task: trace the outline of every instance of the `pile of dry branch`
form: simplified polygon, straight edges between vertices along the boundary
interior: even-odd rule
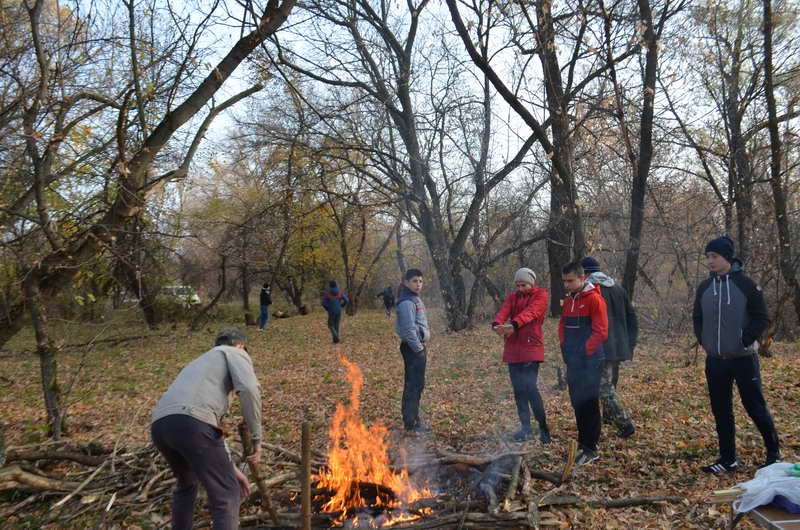
[[[16,490],[17,502],[0,512],[0,520],[13,520],[23,514],[32,515],[42,524],[49,523],[64,527],[91,521],[93,526],[109,528],[123,522],[146,521],[158,527],[167,525],[170,494],[175,481],[162,458],[152,446],[131,450],[50,443],[42,446],[9,448],[4,467],[0,468],[0,491]],[[468,471],[473,478],[468,495],[442,494],[409,507],[411,512],[423,514],[422,518],[397,528],[451,528],[528,526],[538,527],[556,523],[541,508],[560,505],[580,505],[618,507],[657,503],[677,503],[685,499],[677,497],[623,499],[583,499],[564,491],[573,472],[574,446],[561,473],[539,471],[532,468],[524,452],[510,452],[486,457],[437,451],[423,463],[406,463],[413,474],[415,466],[435,466],[440,474]],[[260,468],[252,475],[258,486],[250,497],[243,502],[242,525],[264,528],[298,527],[301,522],[299,496],[303,476],[300,455],[288,449],[263,442],[264,456]],[[313,527],[329,527],[342,513],[315,513],[311,518]],[[311,471],[315,471],[325,464],[325,455],[312,452]],[[195,525],[199,528],[211,526],[207,518]],[[324,497],[326,492],[315,488],[310,494]],[[548,492],[539,481],[550,483]]]

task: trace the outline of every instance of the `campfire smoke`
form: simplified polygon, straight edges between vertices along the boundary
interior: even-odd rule
[[[372,507],[402,508],[419,499],[433,496],[428,490],[415,488],[410,482],[407,469],[396,472],[392,469],[388,453],[388,430],[380,421],[368,427],[359,417],[360,395],[363,384],[363,375],[358,366],[343,357],[339,359],[346,368],[346,376],[351,386],[349,405],[338,403],[329,431],[330,443],[328,468],[322,470],[315,478],[318,486],[334,493],[323,507],[324,511],[352,514],[362,509]],[[393,516],[382,517],[382,527],[404,520],[417,518],[406,513]]]

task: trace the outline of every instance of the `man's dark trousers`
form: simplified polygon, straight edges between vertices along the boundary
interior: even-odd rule
[[[602,371],[603,356],[599,354],[589,356],[581,355],[567,358],[567,380],[571,402],[575,414],[578,431],[578,441],[581,448],[596,452],[601,430],[601,417],[599,399],[600,386]]]
[[[736,460],[735,437],[735,422],[732,401],[732,385],[736,382],[743,406],[761,433],[768,454],[779,454],[779,442],[777,432],[762,392],[759,362],[757,354],[730,359],[706,357],[706,375],[712,409],[715,419],[721,459],[728,464]]]
[[[406,342],[401,342],[400,350],[403,357],[405,370],[404,379],[404,386],[401,405],[402,417],[405,428],[409,430],[414,429],[420,426],[419,417],[419,409],[421,397],[425,386],[426,356],[425,351],[419,353],[415,352]]]
[[[172,499],[172,530],[190,530],[192,526],[193,512],[197,494],[198,483],[203,485],[207,492],[214,530],[236,530],[239,526],[240,488],[235,476],[232,464],[224,445],[222,431],[208,424],[187,415],[176,414],[161,418],[151,425],[151,434],[154,444],[167,461],[177,480]]]
[[[333,340],[337,342],[339,341],[339,329],[341,318],[341,312],[337,313],[329,312],[328,317],[328,326],[331,332]]]

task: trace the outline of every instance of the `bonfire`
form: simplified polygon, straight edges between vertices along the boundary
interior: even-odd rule
[[[362,372],[357,365],[342,357],[340,360],[346,369],[346,376],[351,386],[349,405],[338,402],[329,432],[330,444],[327,468],[323,468],[315,478],[317,486],[331,492],[330,499],[322,506],[325,512],[343,512],[342,520],[355,515],[367,508],[378,508],[384,511],[380,518],[380,527],[420,517],[407,512],[407,507],[416,500],[433,496],[427,488],[418,489],[411,483],[407,468],[395,472],[389,457],[388,429],[380,421],[368,427],[359,417],[360,395],[364,381]]]

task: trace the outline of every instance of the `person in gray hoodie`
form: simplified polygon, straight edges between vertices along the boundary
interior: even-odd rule
[[[625,290],[606,274],[601,272],[599,262],[591,257],[586,257],[581,260],[587,282],[598,286],[607,306],[608,320],[608,337],[603,346],[605,357],[602,368],[600,394],[604,422],[615,426],[619,437],[626,438],[634,434],[635,426],[616,389],[619,376],[620,362],[632,360],[638,336],[638,322],[636,314]]]
[[[711,240],[705,248],[706,260],[711,275],[697,288],[693,312],[693,327],[697,339],[707,353],[705,370],[711,405],[719,441],[719,458],[712,464],[701,467],[702,471],[716,474],[736,471],[738,464],[735,445],[735,422],[732,403],[732,388],[735,380],[744,407],[760,432],[766,448],[766,459],[762,467],[779,461],[781,457],[778,434],[763,394],[758,356],[758,340],[769,324],[769,318],[761,287],[742,272],[743,264],[735,255],[734,243],[730,238],[723,236]]]
[[[240,329],[228,328],[221,331],[215,341],[214,347],[184,367],[153,409],[151,416],[151,435],[154,445],[165,458],[176,478],[177,483],[172,495],[172,528],[176,530],[191,529],[194,509],[199,483],[207,490],[214,530],[232,530],[239,528],[239,511],[241,495],[250,495],[249,481],[231,462],[220,422],[229,405],[229,398],[235,391],[238,395],[243,415],[253,439],[254,454],[247,456],[247,461],[258,462],[261,455],[261,405],[259,384],[245,346],[246,336]]]
[[[425,306],[419,296],[423,286],[423,273],[417,269],[408,269],[399,290],[396,311],[397,317],[395,330],[401,340],[400,350],[404,361],[404,386],[401,405],[402,418],[406,432],[428,432],[431,430],[419,419],[419,407],[424,388],[427,356],[426,345],[430,336]]]

